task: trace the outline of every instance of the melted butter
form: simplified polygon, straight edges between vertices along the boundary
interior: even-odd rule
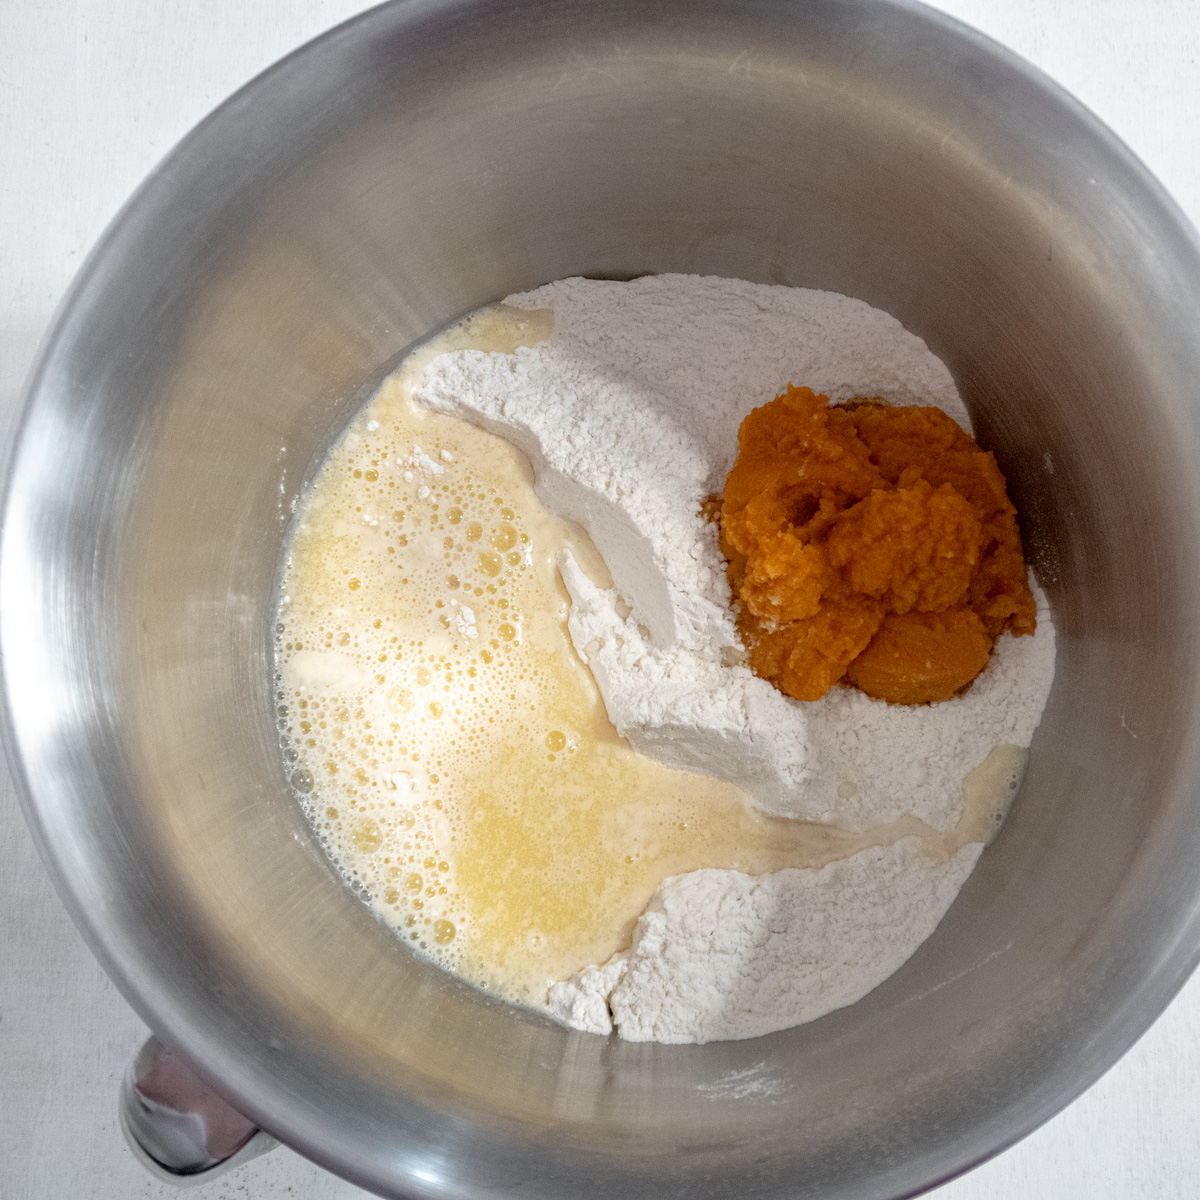
[[[600,586],[611,586],[606,566],[582,530],[549,514],[536,499],[529,463],[504,440],[457,419],[418,409],[410,390],[432,356],[460,348],[507,354],[551,335],[551,314],[492,306],[412,353],[350,425],[306,497],[290,547],[277,628],[285,754],[309,819],[342,871],[403,938],[441,965],[511,1001],[544,1004],[548,986],[626,946],[637,918],[664,878],[709,866],[757,875],[789,867],[815,867],[915,833],[938,858],[992,834],[1020,777],[1012,747],[999,747],[964,783],[965,814],[954,832],[941,836],[911,818],[863,834],[763,815],[731,784],[670,768],[637,753],[615,734],[593,679],[572,646],[566,626],[569,602],[554,561],[567,548]]]
[[[1028,750],[1011,744],[996,745],[984,760],[966,775],[963,782],[963,812],[953,835],[959,846],[974,842],[989,843],[1001,826],[1020,786],[1028,759]]]

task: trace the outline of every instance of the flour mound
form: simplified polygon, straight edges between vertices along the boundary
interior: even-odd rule
[[[878,833],[880,844],[819,869],[787,869],[756,878],[731,870],[700,870],[666,880],[637,923],[631,948],[549,987],[549,1011],[574,1028],[669,1043],[747,1038],[786,1028],[853,1003],[897,970],[937,926],[983,850],[977,841],[940,860],[925,848],[936,839],[890,834],[884,827],[908,815],[941,832],[953,830],[963,812],[963,778],[998,745],[1028,746],[1049,693],[1054,667],[1054,629],[1041,590],[1035,637],[1000,637],[988,667],[964,697],[925,707],[891,706],[842,687],[807,705],[786,697],[746,668],[715,528],[699,514],[705,497],[720,491],[735,454],[740,419],[793,383],[826,393],[834,402],[861,396],[940,407],[969,431],[969,420],[949,373],[920,340],[887,314],[843,295],[670,274],[621,283],[568,279],[506,300],[514,308],[554,310],[554,335],[511,356],[465,351],[434,358],[414,394],[418,402],[491,428],[527,452],[534,466],[538,494],[549,509],[584,524],[613,574],[612,588],[598,587],[566,553],[558,565],[572,601],[568,622],[572,641],[593,672],[612,723],[637,749],[668,764],[726,779],[744,788],[763,811]]]
[[[595,1033],[618,1032],[625,1040],[690,1043],[755,1037],[808,1021],[857,1001],[898,969],[936,927],[974,867],[982,847],[977,843],[964,847],[946,863],[931,862],[917,837],[907,837],[890,846],[870,848],[819,870],[788,869],[757,878],[733,871],[701,870],[666,880],[637,924],[631,948],[550,988],[550,1011],[566,1024]]]
[[[595,676],[612,723],[637,749],[666,763],[728,780],[746,790],[762,810],[863,831],[910,814],[941,831],[952,829],[961,811],[961,780],[999,741],[1027,747],[1041,714],[1053,672],[1054,634],[1044,602],[1034,638],[1001,637],[990,665],[965,698],[919,709],[893,707],[840,687],[810,705],[791,700],[745,667],[715,526],[699,515],[704,498],[720,491],[737,449],[737,426],[749,410],[770,400],[790,382],[828,394],[833,402],[870,395],[894,404],[935,404],[969,430],[968,416],[947,370],[922,342],[887,314],[839,294],[707,277],[663,275],[622,283],[567,279],[505,301],[521,309],[552,308],[555,332],[545,343],[507,355],[465,351],[434,358],[414,394],[419,403],[466,418],[500,434],[530,455],[539,496],[550,510],[584,525],[609,566],[614,587],[595,586],[567,554],[559,565],[573,603],[568,624],[573,642]]]

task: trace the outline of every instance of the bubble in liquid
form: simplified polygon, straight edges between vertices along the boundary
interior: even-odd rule
[[[511,550],[517,544],[518,536],[517,530],[511,525],[506,522],[499,525],[492,534],[489,540],[495,549],[502,552]]]
[[[373,854],[383,845],[383,831],[377,822],[368,818],[361,821],[355,826],[352,836],[353,843],[358,850],[365,854]]]
[[[308,794],[313,790],[314,784],[314,779],[311,773],[307,769],[301,768],[293,772],[291,779],[291,784],[296,790],[302,794]]]
[[[452,922],[444,919],[440,919],[434,922],[433,931],[433,939],[436,944],[441,945],[446,945],[453,941],[456,934],[456,929]]]

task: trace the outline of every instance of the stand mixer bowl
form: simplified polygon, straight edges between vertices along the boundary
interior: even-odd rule
[[[1083,109],[1035,70],[977,34],[919,5],[891,0],[499,0],[408,0],[376,9],[320,38],[244,88],[191,134],[145,183],[98,245],[63,305],[31,380],[3,518],[0,600],[9,753],[31,824],[65,901],[109,973],[153,1029],[259,1126],[331,1170],[390,1197],[901,1197],[948,1178],[1023,1136],[1089,1086],[1159,1014],[1200,957],[1200,715],[1195,664],[1200,658],[1200,254],[1194,232],[1142,166]],[[626,277],[671,270],[842,291],[891,312],[946,361],[1016,500],[1031,561],[1054,606],[1058,676],[1012,814],[939,929],[902,970],[857,1004],[803,1027],[748,1041],[682,1047],[626,1043],[575,1032],[492,1000],[410,954],[351,892],[315,843],[287,784],[273,716],[271,634],[281,548],[294,499],[351,413],[411,343],[478,305],[565,275]]]

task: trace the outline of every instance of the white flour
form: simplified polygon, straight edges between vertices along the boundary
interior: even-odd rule
[[[1036,636],[1000,639],[989,667],[964,698],[922,708],[893,707],[839,687],[814,704],[794,702],[744,667],[715,528],[698,514],[704,497],[719,492],[736,451],[740,419],[794,382],[841,400],[862,396],[939,406],[970,430],[965,410],[945,366],[891,316],[843,295],[692,276],[655,276],[626,284],[568,279],[506,300],[514,308],[554,310],[554,334],[546,343],[505,356],[466,351],[434,358],[414,395],[423,404],[467,418],[506,437],[530,455],[546,507],[585,525],[609,565],[615,586],[598,589],[567,555],[559,565],[572,599],[570,635],[597,680],[611,721],[636,748],[664,762],[724,778],[744,788],[763,810],[865,831],[909,815],[942,832],[954,828],[962,809],[961,779],[998,744],[1029,745],[1053,677],[1054,633],[1041,593]],[[861,996],[899,966],[930,933],[972,868],[977,849],[936,868],[905,841],[814,872],[786,871],[755,881],[732,872],[700,872],[668,881],[638,926],[633,950],[552,990],[552,1004],[562,1018],[583,1028],[610,1029],[609,1005],[623,1036],[674,1041],[750,1036],[812,1018]]]
[[[757,879],[734,871],[701,870],[666,881],[638,923],[631,948],[551,989],[551,1009],[569,1025],[599,1033],[609,1033],[615,1024],[626,1040],[690,1043],[758,1036],[805,1022],[856,1001],[896,971],[935,928],[974,867],[982,847],[979,842],[962,848],[948,863],[931,862],[917,838],[906,838],[888,847],[874,847],[818,870],[786,869]]]

